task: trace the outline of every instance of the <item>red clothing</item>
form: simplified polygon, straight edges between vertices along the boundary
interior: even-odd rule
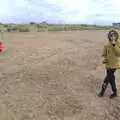
[[[0,52],[4,51],[5,47],[4,47],[3,43],[0,42]]]

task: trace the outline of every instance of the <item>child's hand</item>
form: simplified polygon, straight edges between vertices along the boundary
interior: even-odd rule
[[[107,58],[105,58],[102,63],[105,64],[109,63],[108,62]]]
[[[116,56],[120,56],[120,45],[118,44],[115,45],[115,47],[114,45],[112,49]]]

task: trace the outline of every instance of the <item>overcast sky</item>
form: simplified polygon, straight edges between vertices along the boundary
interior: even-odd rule
[[[8,22],[13,23],[11,22],[20,23],[28,23],[32,21],[35,22],[47,21],[49,23],[73,23],[86,24],[84,23],[91,24],[110,24],[113,22],[120,22],[120,0],[0,0],[0,22],[4,22],[2,23]]]

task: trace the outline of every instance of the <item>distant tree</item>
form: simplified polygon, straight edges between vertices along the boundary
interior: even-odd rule
[[[98,25],[94,24],[91,26],[95,27]]]
[[[5,28],[9,27],[9,25],[5,24],[4,25]]]
[[[44,25],[48,25],[49,24],[45,21],[41,22],[40,24]]]
[[[37,24],[37,28],[45,28],[45,26],[41,24]]]
[[[31,22],[28,24],[37,24],[35,22]]]
[[[81,26],[85,27],[89,26],[86,24],[81,24]]]

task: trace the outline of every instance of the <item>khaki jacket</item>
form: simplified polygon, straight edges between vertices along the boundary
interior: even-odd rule
[[[104,46],[104,49],[102,55],[104,57],[103,64],[107,65],[106,66],[106,68],[111,68],[120,69],[120,42],[119,40],[114,48],[109,42],[108,44]]]

